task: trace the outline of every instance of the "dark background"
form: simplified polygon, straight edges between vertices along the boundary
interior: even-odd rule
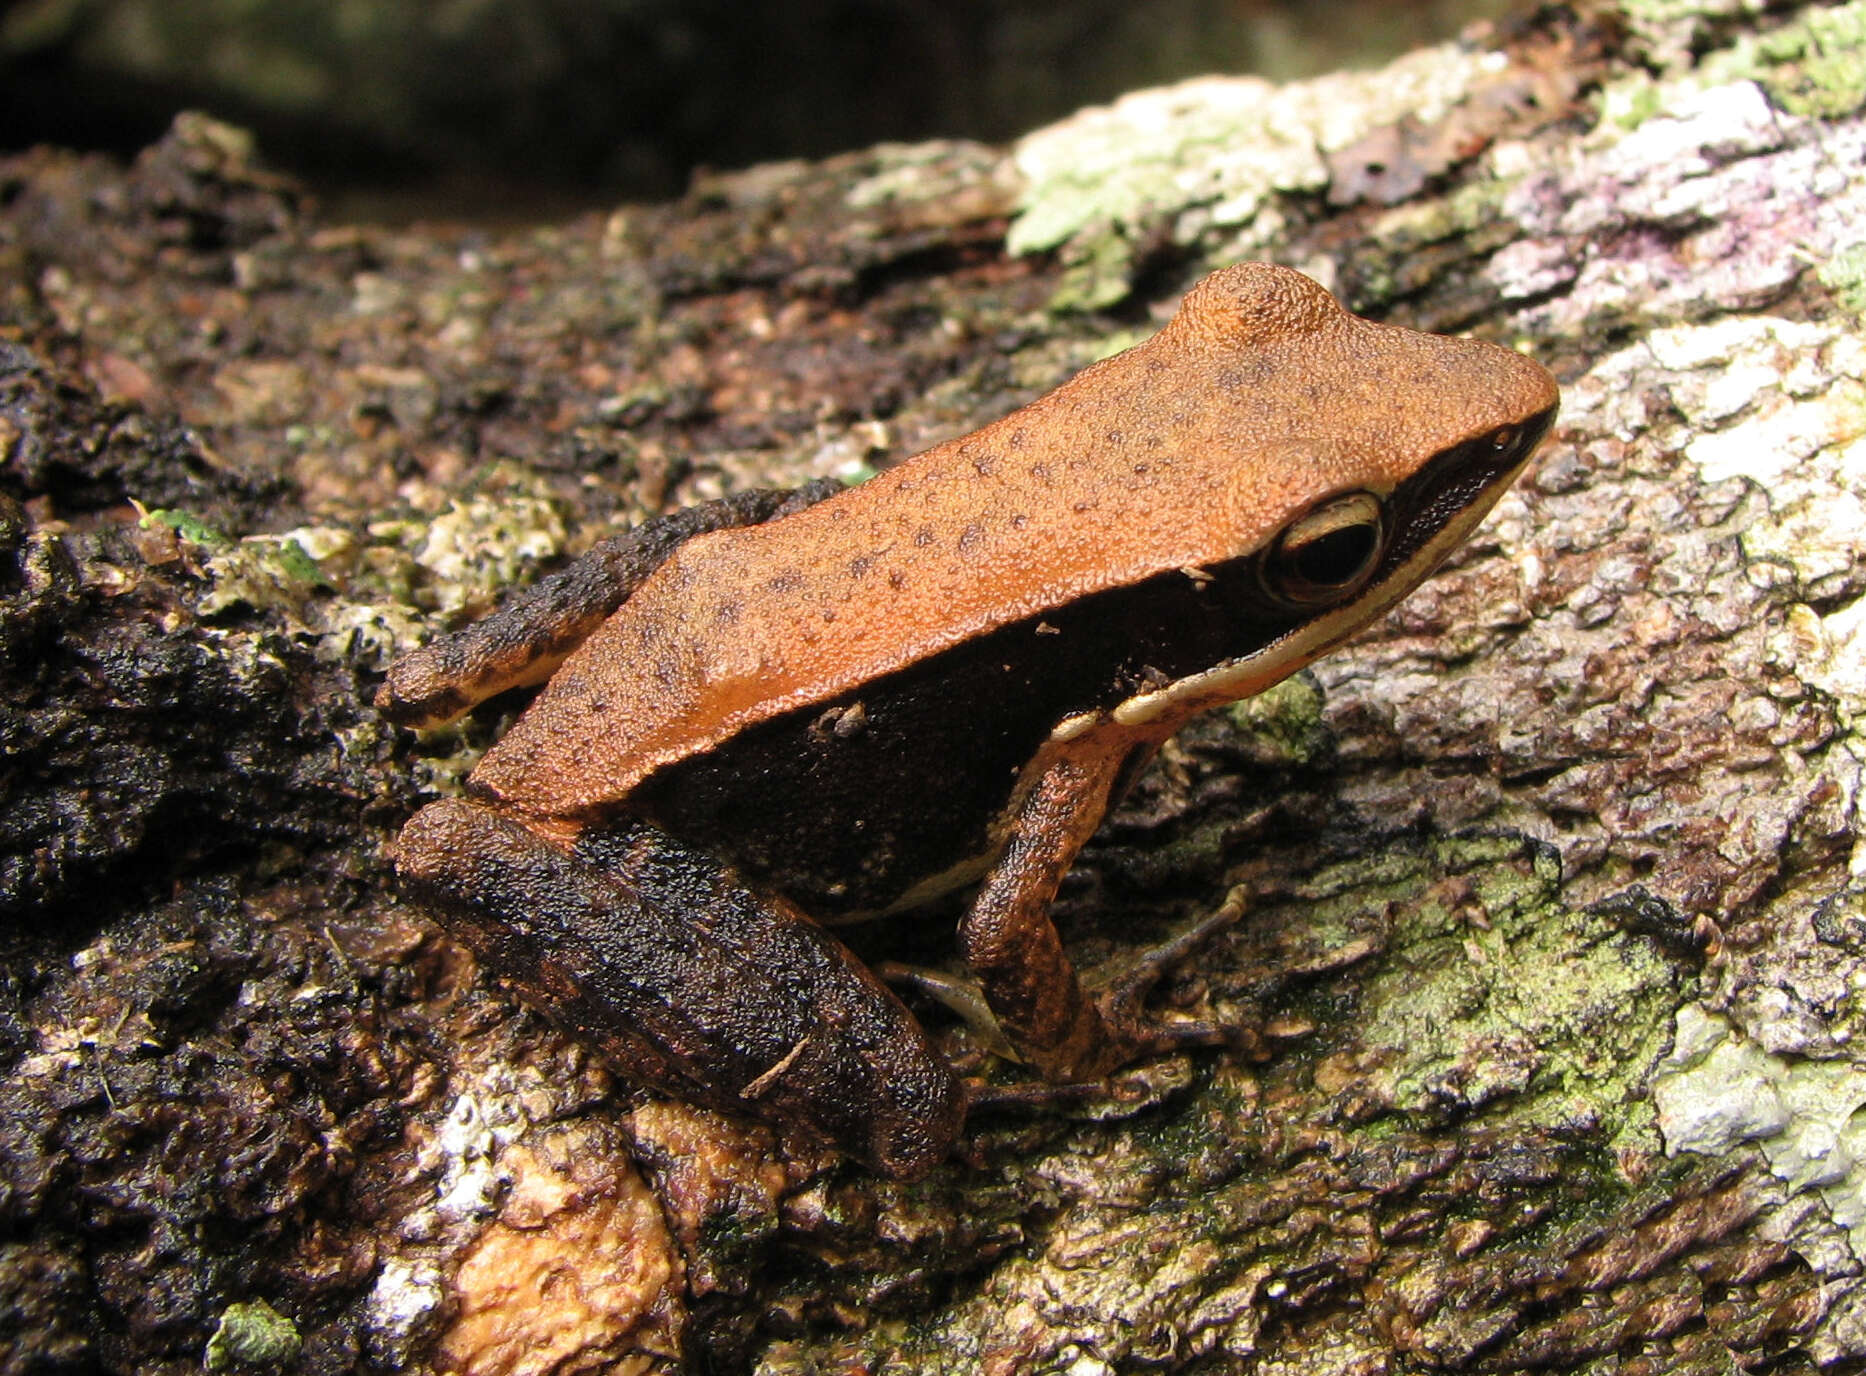
[[[800,0],[763,4],[723,0],[0,0],[0,146],[12,151],[42,142],[128,155],[158,137],[176,111],[193,107],[256,130],[268,159],[310,181],[334,217],[393,218],[440,214],[529,219],[608,201],[678,194],[696,166],[729,167],[782,157],[813,157],[891,139],[965,137],[998,142],[1122,91],[1208,72],[1258,73],[1276,80],[1376,62],[1512,8],[1511,0],[1355,0],[1327,5],[1278,0]]]

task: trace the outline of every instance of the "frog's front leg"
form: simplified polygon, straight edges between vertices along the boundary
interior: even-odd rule
[[[747,1114],[834,1144],[892,1176],[922,1175],[949,1155],[965,1115],[963,1087],[908,1010],[843,945],[784,901],[749,889],[726,866],[635,819],[547,836],[478,801],[450,799],[428,805],[409,822],[398,844],[398,870],[407,896],[444,919],[488,965],[635,1077],[728,1113]]]
[[[481,620],[403,656],[392,665],[376,699],[376,707],[399,725],[424,728],[445,724],[498,692],[545,682],[577,646],[602,624],[679,545],[701,533],[762,523],[799,511],[843,489],[834,479],[822,479],[793,490],[749,490],[659,517],[596,544],[582,557]]]
[[[1104,749],[1089,741],[1079,749],[1062,748],[1036,767],[1039,773],[1017,808],[1002,851],[960,927],[961,949],[1000,1028],[1019,1058],[1055,1082],[1099,1079],[1136,1059],[1189,1045],[1222,1043],[1230,1031],[1203,1023],[1148,1025],[1139,1017],[1139,998],[1160,973],[1238,916],[1232,904],[1184,938],[1141,960],[1098,998],[1088,996],[1064,948],[1049,911],[1059,884],[1120,789],[1154,753],[1158,740],[1141,740],[1124,749]]]

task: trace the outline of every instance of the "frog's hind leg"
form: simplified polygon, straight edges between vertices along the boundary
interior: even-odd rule
[[[963,1121],[966,1101],[959,1080],[906,1008],[841,943],[782,900],[750,890],[732,871],[642,822],[585,831],[566,845],[548,840],[511,818],[475,802],[453,799],[430,804],[410,821],[398,846],[402,887],[411,899],[444,918],[493,970],[635,1077],[711,1107],[805,1130],[900,1178],[923,1174],[948,1155]]]
[[[672,513],[600,542],[582,557],[480,621],[396,660],[377,695],[376,707],[398,724],[425,728],[445,724],[498,692],[544,682],[580,643],[610,616],[681,543],[704,532],[762,523],[798,511],[842,490],[840,484],[825,478],[791,491],[751,490]]]

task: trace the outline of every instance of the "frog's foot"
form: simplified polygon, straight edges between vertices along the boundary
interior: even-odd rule
[[[1233,888],[1215,911],[1180,934],[1142,954],[1125,967],[1114,981],[1101,990],[1095,1001],[1109,1033],[1111,1070],[1145,1057],[1166,1054],[1186,1048],[1236,1044],[1242,1038],[1242,1030],[1226,1024],[1196,1019],[1161,1021],[1146,1018],[1142,1004],[1160,980],[1237,923],[1247,910],[1246,892],[1242,886]]]
[[[1143,1005],[1158,982],[1239,921],[1248,907],[1244,888],[1234,888],[1216,911],[1168,941],[1146,951],[1126,965],[1116,979],[1087,1001],[1101,1030],[1098,1052],[1060,1077],[1009,1087],[975,1086],[973,1102],[1073,1100],[1109,1093],[1111,1076],[1136,1062],[1190,1048],[1235,1044],[1244,1039],[1243,1031],[1228,1024],[1192,1019],[1161,1021],[1146,1016]],[[968,1026],[985,1052],[1016,1063],[1029,1063],[1029,1057],[1020,1055],[977,980],[921,966],[888,961],[875,967],[875,974],[892,985],[911,987],[944,1006]]]
[[[965,1112],[964,1089],[907,1009],[838,941],[781,900],[752,890],[720,863],[639,822],[540,834],[522,821],[481,803],[452,798],[431,804],[410,820],[398,843],[398,869],[404,892],[440,917],[498,974],[634,1078],[726,1112],[744,1114],[830,1142],[898,1178],[923,1174],[948,1156]]]
[[[1144,952],[1127,964],[1116,980],[1103,990],[1100,1001],[1105,1016],[1133,1019],[1147,996],[1159,981],[1240,921],[1248,908],[1246,891],[1240,886],[1232,889],[1216,910],[1173,938]]]
[[[1003,1111],[1040,1112],[1060,1111],[1083,1118],[1105,1119],[1129,1116],[1184,1089],[1192,1079],[1191,1064],[1182,1058],[1176,1062],[1158,1057],[1097,1080],[1058,1082],[1028,1079],[1005,1082],[977,1078],[968,1080],[968,1107],[970,1113]]]

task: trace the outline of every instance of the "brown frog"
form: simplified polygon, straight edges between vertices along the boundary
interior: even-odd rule
[[[958,951],[1011,1049],[1051,1081],[1091,1081],[1137,1058],[1220,1035],[1206,1024],[1147,1024],[1134,1012],[1155,963],[1095,998],[1082,987],[1047,910],[1078,849],[1159,745],[1195,713],[1263,691],[1397,603],[1469,534],[1535,451],[1557,409],[1555,381],[1530,359],[1485,342],[1426,335],[1351,317],[1315,282],[1284,268],[1252,263],[1216,272],[1194,287],[1164,330],[1002,420],[918,456],[856,488],[744,493],[656,520],[606,542],[496,615],[399,660],[377,699],[393,721],[434,726],[505,688],[547,685],[469,777],[466,798],[432,802],[409,822],[398,845],[401,883],[522,990],[636,1076],[690,1099],[831,1142],[893,1176],[916,1176],[946,1157],[961,1129],[968,1091],[904,1004],[819,923],[904,912],[959,886],[979,886],[958,928]]]

